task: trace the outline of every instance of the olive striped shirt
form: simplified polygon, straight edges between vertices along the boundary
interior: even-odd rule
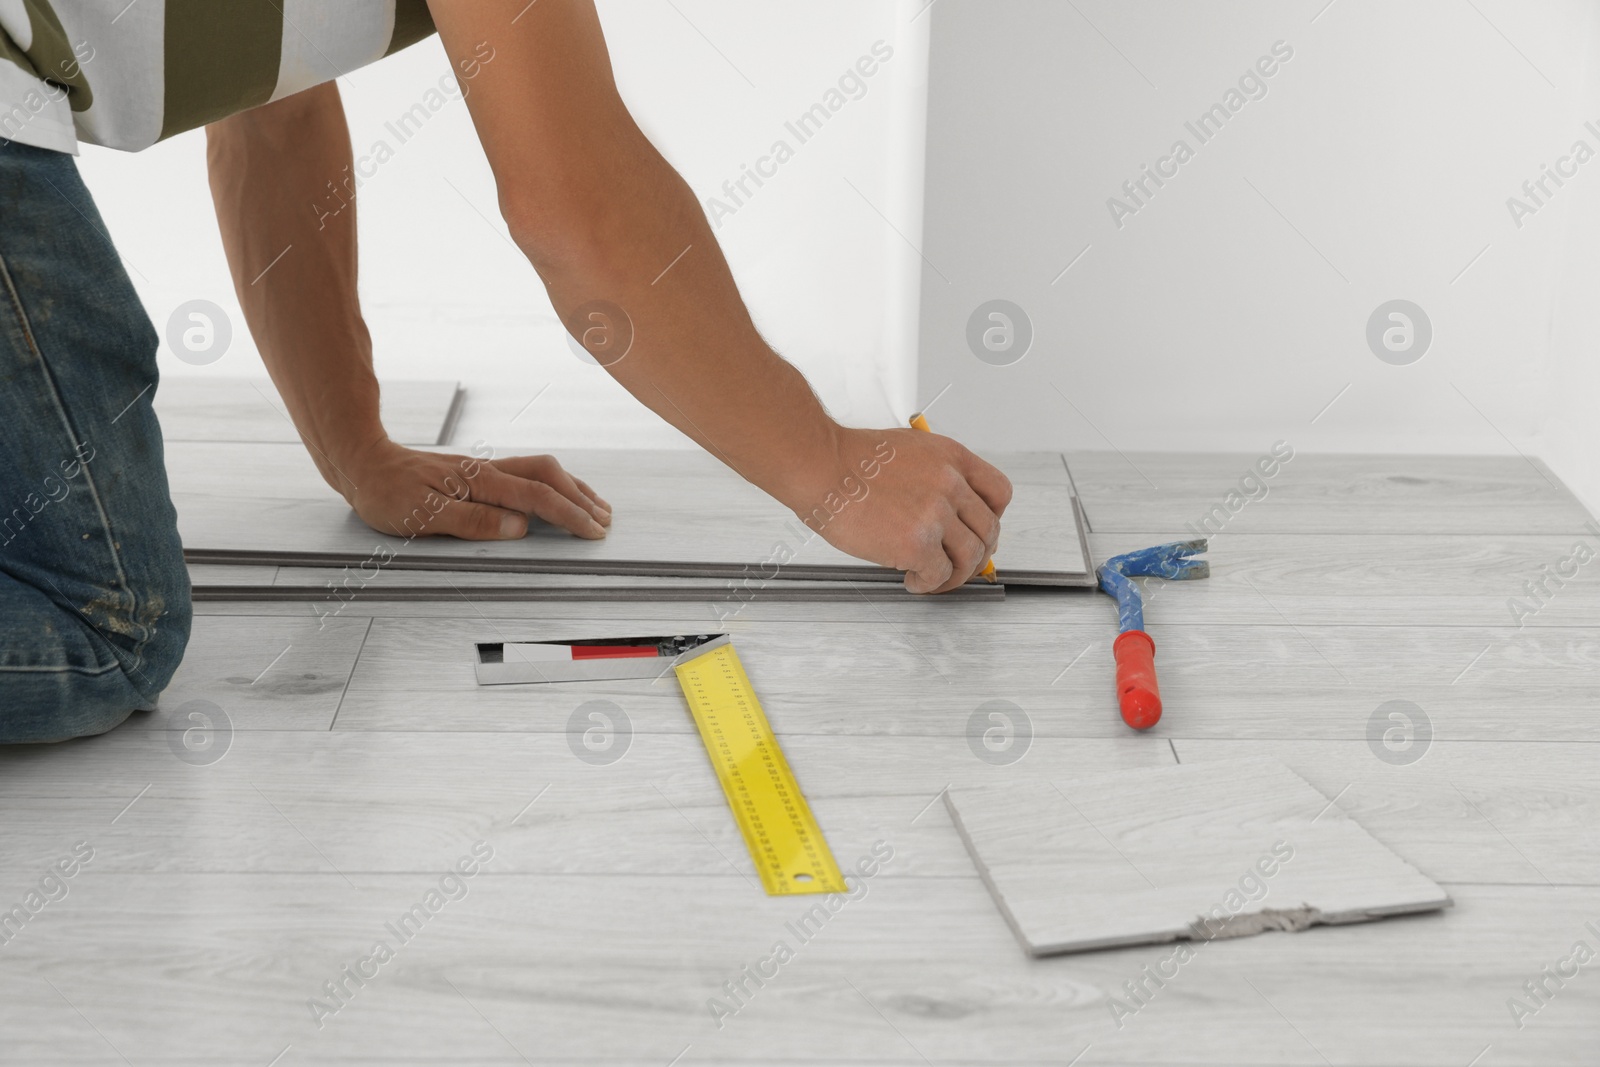
[[[428,36],[434,29],[425,0],[0,0],[0,139],[75,154],[80,141],[134,152],[162,139],[336,78]]]

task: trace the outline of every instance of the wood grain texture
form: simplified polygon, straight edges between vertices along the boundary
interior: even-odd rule
[[[0,751],[0,805],[10,828],[0,843],[0,872],[23,874],[48,861],[63,835],[94,828],[97,871],[222,873],[243,871],[424,873],[450,859],[463,834],[493,837],[506,870],[532,874],[734,874],[757,877],[681,696],[661,717],[690,723],[689,732],[667,732],[646,713],[628,721],[611,711],[614,762],[585,761],[584,733],[600,721],[573,715],[585,702],[575,698],[544,716],[546,731],[522,735],[260,731],[237,733],[221,759],[202,767],[177,760],[166,731],[123,733],[72,750],[72,759],[43,760],[24,750]],[[783,744],[794,771],[840,859],[851,862],[891,831],[900,852],[885,877],[970,877],[973,870],[937,798],[955,773],[970,782],[1026,780],[1041,776],[1079,777],[1112,769],[1173,765],[1171,748],[1128,739],[1033,741],[1020,761],[1003,765],[978,758],[964,736],[864,739],[843,752],[834,739],[785,735]]]
[[[960,602],[938,597],[894,602],[786,604],[755,600],[741,605],[545,603],[386,604],[356,600],[332,616],[344,621],[380,619],[367,648],[370,663],[382,663],[346,695],[338,729],[529,729],[517,701],[454,687],[466,680],[461,650],[482,635],[730,631],[743,646],[755,640],[771,695],[793,702],[809,730],[836,733],[916,733],[939,728],[930,715],[963,716],[990,698],[1010,700],[1026,712],[1041,736],[1107,737],[1125,730],[1115,712],[1110,646],[1116,621],[1110,599],[1080,591],[1033,600],[1012,592],[1003,603]],[[1155,737],[1363,739],[1374,711],[1393,698],[1411,700],[1430,716],[1437,738],[1456,740],[1600,740],[1600,720],[1588,711],[1600,701],[1592,660],[1600,637],[1587,628],[1515,632],[1504,628],[1244,626],[1151,622],[1167,714],[1154,731]],[[215,617],[296,619],[316,627],[318,604],[208,603],[198,605],[197,632]],[[863,716],[817,692],[809,669],[839,672],[862,699],[886,698],[873,715]],[[961,654],[948,666],[940,657],[950,641],[967,647],[969,635],[996,658]],[[423,709],[406,695],[423,690],[457,694]],[[999,650],[1012,633],[1023,635],[1014,656]],[[606,694],[650,701],[650,693],[612,689]],[[869,643],[855,648],[827,637],[845,622],[841,638]]]
[[[184,659],[152,715],[136,717],[122,730],[188,728],[191,700],[219,707],[235,729],[326,729],[332,721],[368,629],[368,620],[356,618],[325,619],[219,616],[197,617]]]
[[[561,605],[560,613],[537,619],[526,607],[516,619],[484,611],[467,618],[376,618],[341,714],[338,729],[530,729],[521,709],[546,697],[471,686],[469,647],[476,640],[601,636],[645,632],[730,632],[766,701],[782,701],[795,709],[793,729],[837,733],[915,733],[948,729],[988,700],[1008,700],[1028,716],[1035,732],[1052,736],[1115,736],[1123,730],[1114,700],[1114,610],[1108,598],[1062,596],[1055,611],[1013,621],[1014,595],[1001,604],[924,603],[904,605],[751,605],[745,612],[721,619],[709,611],[587,612],[588,605]],[[1588,710],[1600,692],[1592,661],[1600,652],[1600,631],[1573,628],[1507,633],[1493,630],[1385,627],[1286,627],[1280,626],[1153,627],[1166,714],[1152,737],[1366,738],[1376,709],[1391,699],[1411,700],[1428,714],[1438,738],[1600,740],[1600,724]],[[613,700],[648,702],[665,698],[644,686],[612,685],[595,690]],[[403,697],[409,693],[439,693],[439,706],[419,714]],[[843,702],[816,688],[819,673],[852,698]]]
[[[382,535],[366,526],[322,482],[302,449],[294,446],[176,443],[168,451],[168,466],[185,546],[190,551],[309,552],[339,553],[351,564],[369,558],[380,548],[394,557],[385,567],[461,568],[470,563],[602,573],[699,573],[717,577],[772,577],[777,570],[795,577],[848,577],[897,582],[898,574],[857,561],[827,544],[781,506],[705,453],[575,452],[562,454],[563,464],[590,483],[614,505],[614,520],[604,541],[584,541],[540,522],[518,542],[468,542],[447,538],[404,539]],[[1021,482],[1007,514],[1001,572],[1006,583],[1087,584],[1091,581],[1064,467],[1049,482]],[[1020,462],[1025,471],[1049,472],[1060,457],[1030,457]],[[1003,469],[1010,459],[993,457]]]
[[[1450,898],[1438,885],[1385,847],[1286,766],[1271,757],[1207,762],[1060,782],[1034,780],[975,786],[955,785],[943,798],[980,873],[1024,949],[1033,957],[1179,940],[1201,942],[1320,924],[1340,925],[1447,907]]]
[[[1375,837],[1442,882],[1489,882],[1537,885],[1600,885],[1600,744],[1541,742],[1455,742],[1411,737],[1412,748],[1386,751],[1379,738],[1372,741],[1276,741],[1178,740],[1173,747],[1184,764],[1265,756],[1278,758],[1309,781]]]
[[[161,383],[153,400],[166,442],[288,442],[299,444],[300,439],[271,380],[231,377],[166,377]],[[458,382],[401,380],[380,383],[380,406],[382,421],[391,438],[402,444],[435,446],[448,442],[460,405],[462,394]]]
[[[27,871],[76,826],[107,822],[150,785],[105,839],[100,869],[226,871],[259,870],[426,870],[465,828],[488,834],[495,810],[513,814],[540,796],[522,818],[496,830],[513,870],[547,873],[719,873],[731,862],[749,873],[740,841],[691,731],[669,732],[685,715],[682,705],[632,709],[622,755],[611,765],[587,764],[574,754],[572,715],[589,698],[570,696],[566,703],[535,710],[545,732],[497,737],[478,733],[341,735],[335,740],[293,731],[241,734],[213,767],[191,767],[175,759],[163,732],[87,745],[81,760],[46,759],[21,749],[4,753],[0,806],[12,820],[0,848],[0,870]],[[1594,774],[1600,746],[1538,743],[1500,746],[1438,742],[1421,765],[1396,767],[1377,760],[1364,742],[1177,742],[1178,754],[1188,762],[1269,753],[1287,761],[1375,837],[1442,882],[1598,886]],[[855,852],[896,821],[906,821],[894,874],[952,877],[970,872],[969,862],[934,798],[955,773],[965,783],[1084,777],[1113,768],[1170,764],[1170,749],[1127,736],[1091,741],[1035,738],[1014,765],[979,760],[961,732],[945,736],[862,736],[841,747],[835,738],[783,733],[785,748],[837,847]],[[622,822],[639,828],[634,846],[619,852],[609,830]]]
[[[1451,485],[1370,484],[1355,501],[1391,533],[1250,533],[1251,514],[1280,500],[1251,503],[1216,540],[1214,577],[1150,602],[1168,716],[1151,735],[1131,735],[1116,716],[1110,676],[1111,601],[1085,591],[1011,593],[999,604],[932,598],[891,602],[696,604],[383,604],[358,598],[324,621],[305,604],[202,603],[182,684],[227,710],[237,729],[222,760],[202,767],[176,758],[171,702],[98,739],[0,750],[0,908],[15,903],[75,841],[91,842],[97,858],[0,953],[0,1064],[144,1065],[467,1064],[870,1063],[1148,1065],[1199,1067],[1587,1064],[1600,1041],[1600,989],[1587,966],[1519,1029],[1507,1002],[1598,924],[1593,857],[1600,614],[1590,610],[1587,570],[1519,633],[1489,610],[1576,532],[1561,507],[1512,513],[1496,461]],[[1444,883],[1457,904],[1443,913],[1210,943],[1153,993],[1145,971],[1163,968],[1175,945],[1030,959],[1019,951],[937,797],[949,783],[1002,785],[1185,762],[1271,754],[1294,768],[1379,840]],[[531,687],[490,701],[460,668],[472,633],[729,629],[841,860],[852,865],[879,840],[895,847],[893,860],[719,1030],[706,1002],[766,955],[804,911],[751,890],[744,851],[674,686]],[[305,1006],[479,839],[497,858],[320,1031]],[[1383,763],[1368,741],[1374,712],[1396,697],[1412,701],[1430,718],[1432,746],[1411,765]],[[629,717],[629,748],[609,766],[577,757],[571,716],[591,699],[608,699]],[[1016,763],[985,762],[968,741],[992,700],[1011,700]],[[1166,522],[1097,534],[1097,556],[1181,536],[1191,498]],[[1320,503],[1305,489],[1308,518],[1349,526],[1330,501],[1351,488],[1335,471]],[[289,644],[261,686],[301,657],[307,692],[247,685]],[[1387,491],[1418,494],[1405,530]],[[1100,501],[1143,503],[1100,480]],[[1501,534],[1465,526],[1492,510]],[[245,472],[273,499],[272,471]],[[1045,463],[1012,476],[1051,483]],[[1219,490],[1229,482],[1231,459],[1213,464]]]
[[[107,1042],[133,1063],[267,1063],[290,1046],[297,1063],[491,1060],[621,1062],[640,1060],[744,1064],[774,1061],[773,1049],[804,1048],[809,1063],[1066,1063],[1092,1045],[1080,1064],[1355,1064],[1460,1067],[1492,1045],[1494,1062],[1531,1067],[1585,1063],[1594,1042],[1600,997],[1589,982],[1573,981],[1519,1031],[1504,1006],[1553,954],[1566,952],[1594,915],[1592,890],[1466,887],[1449,913],[1207,944],[1131,1016],[1113,1017],[1112,1004],[1133,1005],[1126,987],[1160,966],[1172,948],[1138,948],[1038,961],[1018,952],[978,879],[871,879],[864,899],[848,902],[804,942],[789,931],[808,909],[753,893],[738,875],[661,877],[531,876],[506,873],[494,861],[446,904],[318,1029],[306,1002],[371,951],[395,919],[439,885],[440,869],[424,874],[144,875],[83,871],[71,891],[4,949],[0,1011],[14,1063],[101,1062]],[[794,956],[718,1025],[707,1005],[781,941]],[[445,862],[468,852],[465,836]]]
[[[1591,517],[1566,487],[1540,463],[1513,456],[1298,455],[1264,483],[1267,495],[1240,486],[1259,457],[1255,455],[1073,452],[1066,455],[1093,532],[1169,530],[1163,541],[1192,535],[1188,523],[1203,532],[1320,534],[1345,533],[1442,534],[1578,534]],[[1223,515],[1206,528],[1200,521],[1220,505]],[[1248,490],[1261,499],[1242,504]]]
[[[1151,620],[1176,625],[1243,623],[1316,625],[1551,626],[1589,625],[1600,616],[1600,535],[1578,530],[1566,535],[1253,534],[1227,532],[1209,539],[1210,576],[1207,580],[1171,583],[1141,578]],[[1171,532],[1095,533],[1090,540],[1095,560],[1170,540]]]

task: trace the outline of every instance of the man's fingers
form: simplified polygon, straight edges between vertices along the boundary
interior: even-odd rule
[[[473,490],[474,500],[516,511],[525,515],[532,514],[579,537],[598,539],[605,536],[605,530],[588,508],[569,498],[547,483],[520,477],[491,465],[484,465],[474,479]]]
[[[509,540],[522,538],[527,532],[527,518],[518,512],[476,502],[451,500],[443,507],[426,529],[427,534],[441,534],[468,540]]]
[[[609,522],[610,508],[595,499],[591,490],[565,471],[553,456],[520,456],[492,461],[489,466],[518,478],[547,485],[584,510],[597,522],[604,523]]]
[[[998,546],[1001,525],[999,517],[990,509],[985,501],[975,493],[970,493],[965,500],[957,502],[957,512],[962,524],[983,543],[987,557],[994,554]]]
[[[610,504],[600,496],[583,480],[573,476],[573,480],[581,490],[606,512],[606,518],[602,519],[602,523],[609,523],[609,518],[612,508]]]
[[[926,527],[915,566],[907,569],[905,587],[912,593],[943,593],[962,585],[973,577],[992,554],[998,539],[999,521],[979,496],[969,491],[942,508],[943,516]]]
[[[974,577],[988,555],[984,542],[970,529],[960,523],[953,523],[947,531],[943,549],[951,565],[951,572],[947,580],[934,589],[934,593],[942,593],[958,587]]]
[[[904,567],[906,574],[904,585],[908,592],[919,594],[933,593],[950,580],[953,570],[953,563],[944,546],[948,528],[953,524],[958,525],[957,515],[946,505],[936,509],[936,513],[926,519],[916,529],[915,555],[909,566]]]
[[[1001,516],[1012,499],[1013,492],[1011,482],[1003,472],[969,451],[963,472],[969,485],[996,517]]]
[[[937,550],[937,554],[914,569],[906,571],[904,586],[908,592],[916,594],[928,594],[936,591],[950,578],[952,571],[952,563],[942,549]]]

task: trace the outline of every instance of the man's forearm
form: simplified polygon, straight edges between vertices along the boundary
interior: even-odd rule
[[[517,241],[544,280],[552,302],[570,332],[580,336],[590,324],[581,313],[594,301],[610,302],[626,314],[634,334],[627,356],[607,368],[636,397],[753,482],[793,508],[808,508],[838,480],[840,464],[838,429],[799,372],[766,346],[751,322],[728,267],[694,194],[639,130],[614,90],[603,38],[591,5],[568,3],[483,3],[432,3],[433,15],[448,52],[459,61],[492,46],[494,59],[478,67],[466,99],[499,186],[501,209]]]
[[[208,167],[219,225],[238,297],[265,363],[319,469],[334,488],[348,495],[343,459],[383,439],[369,335],[359,310],[354,192],[340,186],[352,159],[348,130],[336,86],[330,83],[208,126]]]
[[[644,138],[635,132],[616,199],[589,207],[601,225],[583,233],[588,246],[576,254],[539,262],[541,247],[535,239],[524,239],[558,313],[572,334],[580,337],[588,323],[582,312],[596,300],[611,302],[628,316],[633,334],[628,355],[606,368],[632,394],[751,481],[797,508],[803,500],[783,498],[813,479],[816,491],[801,490],[807,506],[828,481],[813,477],[836,461],[836,428],[802,374],[767,346],[750,319],[719,246],[692,191]]]

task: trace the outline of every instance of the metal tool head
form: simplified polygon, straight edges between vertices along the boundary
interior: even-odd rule
[[[1098,570],[1099,588],[1117,600],[1119,611],[1119,627],[1121,631],[1143,630],[1142,602],[1137,584],[1131,580],[1131,576],[1154,576],[1172,580],[1202,579],[1209,576],[1209,562],[1190,558],[1208,549],[1208,539],[1200,538],[1160,545],[1111,557]]]
[[[1135,576],[1156,576],[1172,580],[1182,580],[1209,577],[1209,562],[1190,558],[1208,550],[1208,540],[1203,538],[1189,540],[1164,544],[1112,557],[1102,566],[1102,572],[1108,568],[1122,575]]]

